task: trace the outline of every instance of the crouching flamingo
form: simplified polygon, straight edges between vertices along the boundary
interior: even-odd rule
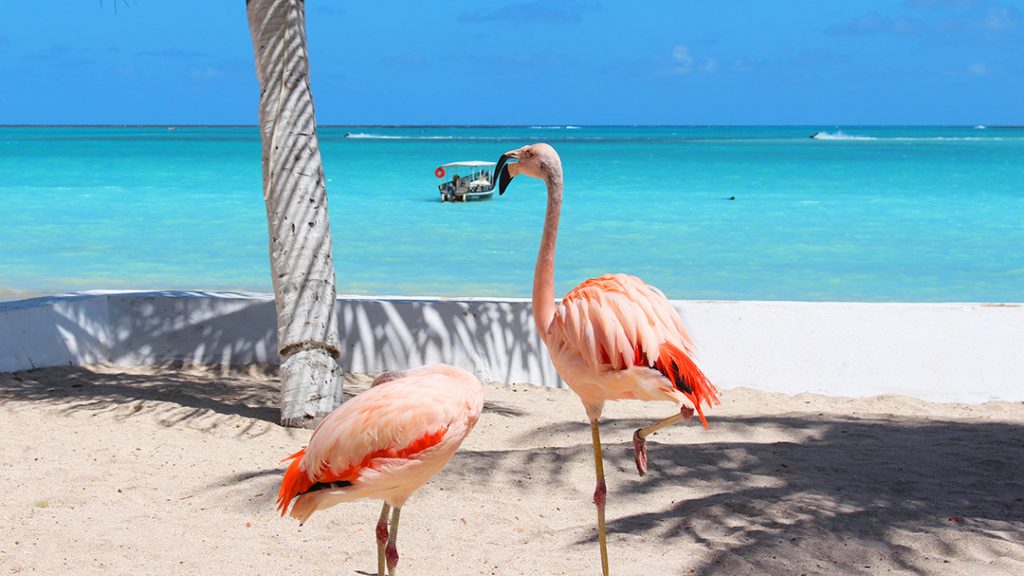
[[[439,472],[448,462],[477,422],[483,408],[483,391],[479,381],[469,372],[448,365],[434,365],[400,372],[388,372],[378,377],[369,389],[344,403],[325,418],[315,430],[306,447],[284,460],[292,460],[285,473],[277,499],[278,507],[283,517],[293,499],[290,515],[303,523],[317,510],[362,498],[383,499],[383,504],[376,528],[379,576],[384,576],[385,562],[389,575],[394,576],[398,562],[397,535],[401,509],[412,493]]]
[[[535,270],[532,297],[533,313],[536,327],[560,376],[581,399],[591,425],[596,478],[594,498],[598,514],[598,533],[603,574],[609,575],[605,525],[606,490],[599,430],[599,420],[606,400],[628,399],[672,401],[682,405],[678,412],[645,428],[638,429],[634,435],[635,462],[641,477],[647,470],[645,438],[664,427],[691,417],[695,408],[706,428],[707,424],[701,404],[711,405],[718,402],[717,390],[693,361],[694,346],[678,314],[659,290],[632,276],[613,274],[587,280],[568,293],[557,308],[554,303],[554,267],[556,239],[563,193],[563,173],[560,158],[550,145],[539,143],[507,152],[501,156],[495,168],[501,195],[516,175],[521,174],[543,180],[547,187],[547,209]]]

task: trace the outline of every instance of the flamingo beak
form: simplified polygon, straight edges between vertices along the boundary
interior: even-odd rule
[[[518,155],[516,152],[510,152],[502,155],[499,159],[495,168],[494,177],[499,177],[499,195],[502,195],[511,181],[518,172],[518,168],[515,163],[509,164],[509,159],[516,160]],[[509,169],[513,167],[515,175]]]

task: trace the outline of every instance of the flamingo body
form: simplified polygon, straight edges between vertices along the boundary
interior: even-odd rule
[[[360,498],[380,499],[399,510],[414,491],[443,469],[477,422],[483,408],[483,392],[479,382],[472,374],[452,366],[435,365],[397,373],[389,373],[369,389],[344,403],[324,419],[314,432],[306,448],[287,458],[291,460],[278,494],[278,508],[284,516],[292,499],[297,497],[290,515],[304,523],[315,511]]]
[[[599,416],[604,401],[627,399],[672,401],[680,405],[686,400],[693,404],[705,425],[702,403],[717,402],[716,389],[692,360],[693,344],[678,314],[661,291],[636,277],[624,274],[608,274],[583,282],[565,296],[556,310],[549,326],[542,333],[555,367],[569,386],[581,399],[589,414]]]
[[[710,406],[718,402],[717,390],[693,361],[694,346],[678,314],[661,291],[632,276],[621,274],[609,274],[585,281],[567,294],[558,306],[554,306],[554,276],[555,252],[564,183],[561,160],[551,145],[539,143],[507,152],[497,161],[494,175],[502,194],[514,177],[520,174],[543,180],[547,188],[547,209],[535,268],[532,301],[535,325],[547,347],[556,370],[582,401],[591,425],[596,481],[594,499],[598,513],[598,537],[603,575],[609,576],[605,518],[606,488],[599,428],[599,421],[605,401],[628,399],[673,401],[682,405],[678,413],[634,432],[634,457],[638,472],[643,476],[647,471],[646,437],[664,427],[692,417],[694,408],[706,428],[702,404]]]

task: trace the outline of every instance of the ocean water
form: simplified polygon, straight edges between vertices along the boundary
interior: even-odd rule
[[[542,140],[556,147],[563,160],[566,186],[557,257],[556,290],[561,294],[588,277],[615,271],[630,272],[661,288],[670,298],[831,301],[967,301],[1024,302],[1024,130],[968,127],[321,127],[319,134],[326,173],[339,294],[528,297],[545,207],[543,183],[519,177],[503,196],[472,204],[439,203],[434,167],[455,160],[494,160],[506,150]],[[271,291],[266,224],[261,187],[260,142],[257,128],[108,128],[0,128],[0,298],[91,289],[199,289]]]

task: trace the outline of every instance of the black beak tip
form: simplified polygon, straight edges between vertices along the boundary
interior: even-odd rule
[[[512,177],[509,172],[507,163],[510,158],[509,154],[503,154],[498,161],[495,168],[495,175],[498,179],[499,185],[499,196],[503,195]]]
[[[512,179],[513,178],[509,172],[507,164],[503,166],[500,174],[499,183],[499,196],[504,194],[505,191]]]

